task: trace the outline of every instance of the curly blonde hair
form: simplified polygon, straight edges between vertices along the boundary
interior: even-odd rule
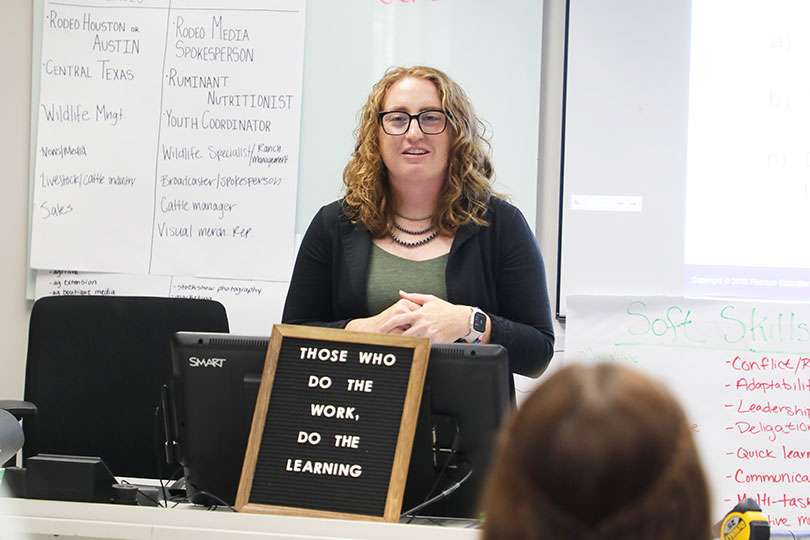
[[[449,126],[452,131],[447,177],[442,189],[434,217],[434,225],[440,234],[451,234],[460,225],[471,222],[483,226],[487,224],[485,214],[490,196],[500,196],[492,191],[491,184],[494,172],[490,158],[491,145],[484,135],[484,125],[475,114],[471,103],[461,87],[440,70],[425,66],[391,67],[375,85],[359,114],[355,148],[343,174],[345,188],[344,211],[352,221],[363,223],[374,237],[380,237],[393,231],[394,211],[388,173],[380,154],[378,116],[388,91],[397,82],[407,77],[432,81],[437,86],[443,109],[447,112]]]

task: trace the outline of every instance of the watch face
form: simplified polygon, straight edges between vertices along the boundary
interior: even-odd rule
[[[486,329],[486,322],[487,318],[485,314],[480,311],[476,311],[473,318],[473,322],[472,326],[475,331],[483,333]]]

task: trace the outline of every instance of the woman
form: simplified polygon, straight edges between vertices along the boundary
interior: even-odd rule
[[[567,539],[608,540],[677,539],[710,540],[710,508],[707,486],[690,428],[678,403],[666,390],[634,370],[614,364],[603,364],[590,367],[575,365],[562,369],[550,377],[524,402],[503,433],[484,498],[485,520],[484,540]]]
[[[361,113],[355,149],[344,171],[345,198],[322,208],[312,221],[302,241],[285,304],[283,323],[316,324],[358,331],[390,333],[427,337],[433,342],[463,341],[502,344],[508,349],[512,371],[533,377],[543,372],[553,353],[553,332],[543,262],[533,234],[518,209],[492,194],[491,182],[493,172],[481,126],[463,90],[440,70],[424,67],[391,68],[374,87]]]

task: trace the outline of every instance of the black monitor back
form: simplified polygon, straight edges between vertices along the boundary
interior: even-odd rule
[[[434,495],[464,476],[470,465],[474,471],[460,488],[447,498],[425,508],[418,514],[454,517],[477,517],[477,501],[489,464],[495,432],[511,406],[510,391],[511,378],[505,349],[498,345],[434,344],[431,349],[428,371],[417,423],[402,510],[408,510],[431,496],[430,491],[435,486]],[[187,494],[192,502],[203,504],[234,503],[269,340],[265,337],[209,333],[177,332],[173,340],[173,397],[179,458],[185,472]],[[458,426],[455,456],[449,453]],[[442,467],[447,457],[452,457],[448,467]]]
[[[41,298],[35,302],[31,311],[25,383],[25,399],[37,405],[38,414],[23,419],[25,438],[23,450],[24,460],[42,453],[100,457],[116,476],[156,478],[166,469],[158,466],[158,456],[162,454],[163,439],[160,418],[155,412],[161,403],[161,387],[170,381],[170,344],[173,334],[180,330],[229,332],[226,309],[218,301],[183,298],[102,296],[59,296]]]
[[[513,386],[506,349],[498,344],[432,344],[424,395],[428,398],[421,408],[403,505],[403,512],[445,490],[472,472],[459,488],[446,498],[438,501],[419,511],[418,515],[470,518],[479,518],[479,498],[485,482],[493,451],[493,445],[499,427],[513,407]],[[425,481],[428,477],[436,487],[425,495]],[[424,442],[426,426],[431,440],[428,444]],[[430,453],[430,462],[426,461],[425,445]]]
[[[208,505],[227,503],[234,504],[268,345],[269,337],[209,333],[177,332],[172,339],[172,392],[175,453],[184,470],[187,497],[194,503]]]

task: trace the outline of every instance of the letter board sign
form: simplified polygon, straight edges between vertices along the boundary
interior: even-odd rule
[[[238,511],[395,521],[399,518],[414,432],[430,349],[428,339],[386,334],[362,333],[335,329],[275,324],[270,340],[236,502]]]

